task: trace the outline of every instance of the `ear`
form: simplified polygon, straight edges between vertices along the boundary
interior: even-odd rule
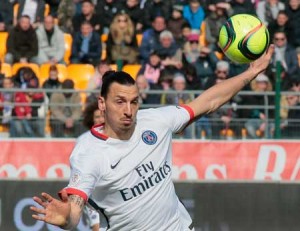
[[[98,106],[99,110],[103,113],[105,110],[105,102],[104,98],[100,96],[98,99]]]

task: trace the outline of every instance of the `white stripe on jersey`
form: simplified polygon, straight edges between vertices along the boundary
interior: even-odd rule
[[[138,111],[136,128],[131,138],[127,141],[114,139],[106,136],[100,133],[101,127],[94,128],[92,132],[84,134],[76,145],[70,158],[71,168],[71,176],[67,191],[83,196],[86,200],[92,194],[95,201],[104,211],[109,220],[109,230],[190,230],[189,227],[192,221],[186,210],[179,201],[175,193],[174,186],[171,178],[172,160],[172,134],[181,130],[193,117],[192,111],[187,107],[169,106],[155,109],[146,109]]]

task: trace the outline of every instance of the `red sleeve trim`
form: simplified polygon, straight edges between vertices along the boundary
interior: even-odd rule
[[[190,116],[190,120],[193,120],[195,116],[194,112],[192,108],[186,105],[181,105],[179,106],[187,110]]]
[[[86,203],[88,199],[88,198],[87,194],[84,192],[80,190],[72,188],[66,188],[62,190],[66,190],[68,195],[77,195],[83,198]],[[62,191],[58,192],[58,195],[61,199],[61,192]]]

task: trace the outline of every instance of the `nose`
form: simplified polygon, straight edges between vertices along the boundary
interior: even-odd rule
[[[124,115],[125,113],[126,117],[131,117],[132,115],[132,111],[131,104],[129,103],[126,104]]]

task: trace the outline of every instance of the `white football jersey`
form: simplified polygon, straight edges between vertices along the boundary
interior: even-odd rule
[[[166,230],[174,231],[193,230],[190,216],[176,195],[171,177],[172,171],[172,134],[181,131],[194,116],[192,110],[186,106],[169,106],[160,108],[139,110],[137,114],[137,121],[134,133],[130,139],[125,141],[108,137],[101,133],[103,125],[92,127],[91,132],[83,135],[77,143],[70,157],[71,171],[70,182],[66,189],[69,194],[75,194],[82,197],[87,201],[90,196],[101,209],[106,218],[108,230],[145,230],[149,231]],[[104,224],[101,219],[100,225]]]

